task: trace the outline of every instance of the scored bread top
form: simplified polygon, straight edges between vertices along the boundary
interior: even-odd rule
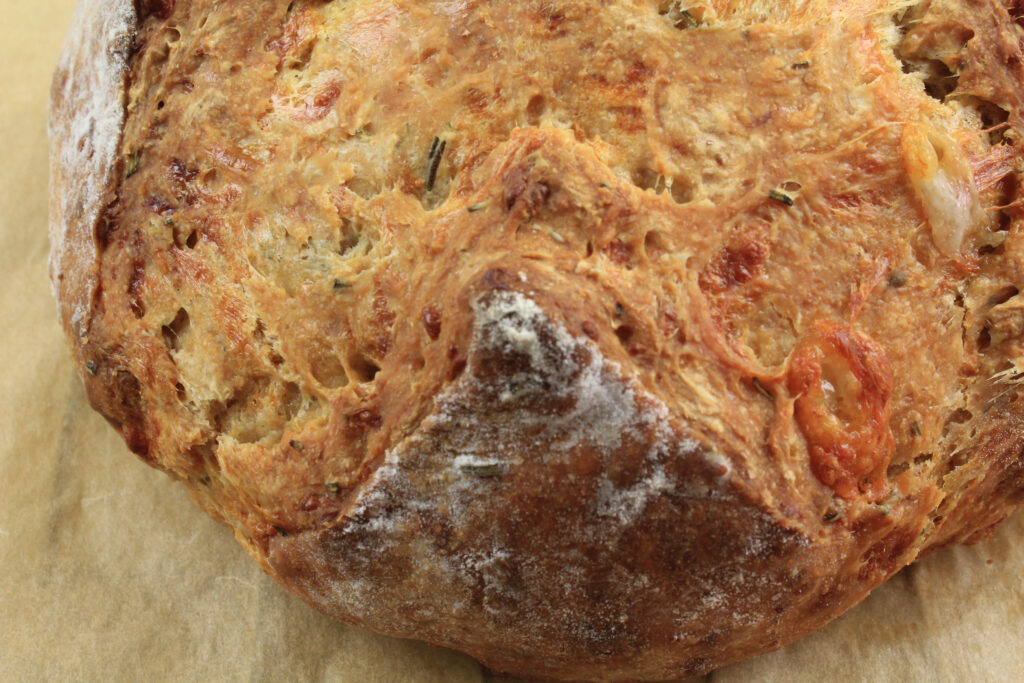
[[[1017,368],[1024,318],[1019,205],[1021,32],[1004,3],[907,2],[222,2],[182,0],[129,6],[86,3],[54,87],[55,228],[53,270],[62,312],[91,400],[144,459],[186,481],[199,503],[230,526],[270,573],[324,611],[360,625],[463,649],[504,671],[561,677],[653,678],[696,673],[788,642],[842,612],[924,550],[977,537],[1019,504],[1024,489]],[[94,129],[97,153],[74,154],[75,139]]]

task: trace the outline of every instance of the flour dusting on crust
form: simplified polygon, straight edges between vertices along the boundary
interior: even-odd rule
[[[488,432],[488,424],[477,424],[485,433],[465,432],[468,439],[491,447],[519,446],[520,426],[538,444],[547,444],[549,459],[564,455],[584,441],[610,451],[619,448],[624,437],[667,416],[663,406],[655,401],[639,401],[633,384],[620,380],[623,371],[616,364],[603,358],[594,343],[572,337],[564,327],[552,323],[546,313],[531,299],[517,292],[500,292],[474,302],[475,325],[474,344],[477,349],[488,349],[504,358],[521,357],[522,362],[514,365],[513,371],[496,378],[474,379],[477,391],[494,398],[498,407],[518,408],[514,431]],[[465,405],[463,387],[455,387],[440,398],[441,420],[464,421],[472,406]],[[541,390],[547,400],[565,400],[571,407],[564,412],[520,410]],[[478,377],[471,366],[469,377]],[[460,447],[471,448],[467,441]],[[499,431],[507,424],[501,421]]]
[[[786,532],[756,509],[740,502],[728,459],[685,435],[660,402],[631,380],[588,339],[574,337],[533,299],[519,292],[499,291],[483,294],[473,304],[475,320],[469,364],[463,377],[435,400],[436,411],[409,440],[390,451],[335,528],[274,541],[268,559],[277,573],[286,574],[316,605],[376,629],[431,637],[437,642],[504,642],[510,654],[550,642],[567,642],[566,655],[588,653],[598,662],[602,654],[634,640],[642,648],[643,624],[629,620],[635,608],[685,634],[712,613],[742,628],[762,628],[771,606],[747,596],[733,565],[737,556],[757,558],[806,546],[806,539]],[[744,519],[742,535],[714,539],[679,536],[694,519],[718,513]],[[769,573],[759,578],[765,590],[785,594],[793,576]],[[667,583],[656,579],[667,567],[692,579]],[[528,618],[531,626],[510,637],[507,624]]]
[[[125,116],[125,80],[136,28],[136,15],[133,3],[128,0],[80,0],[73,15],[72,24],[53,82],[49,123],[51,146],[51,187],[56,188],[50,199],[51,282],[73,330],[80,333],[94,284],[93,270],[97,257],[92,231],[109,198]],[[61,292],[61,280],[67,280],[67,291]]]
[[[592,341],[574,338],[563,326],[555,324],[533,300],[517,292],[499,292],[475,301],[474,353],[471,358],[488,358],[491,352],[520,360],[514,371],[481,378],[480,368],[471,362],[466,378],[436,398],[437,413],[423,422],[422,429],[443,435],[448,467],[442,474],[453,477],[448,491],[453,511],[462,509],[490,485],[492,477],[508,474],[527,463],[523,457],[534,452],[544,463],[565,462],[580,448],[595,450],[605,459],[613,456],[627,441],[644,442],[651,471],[624,489],[603,478],[594,512],[600,517],[613,517],[625,525],[635,521],[647,499],[660,493],[685,487],[685,482],[670,481],[660,463],[672,450],[711,460],[720,471],[722,456],[709,456],[693,439],[674,439],[665,406],[628,380],[617,364],[603,357]],[[369,482],[364,495],[348,517],[365,518],[377,529],[389,523],[369,511],[380,501],[380,488],[389,488],[405,476],[403,462],[408,445],[390,451]],[[402,499],[402,505],[419,511],[433,507],[432,494],[421,498],[414,495]],[[564,402],[565,410],[533,410],[539,397]],[[719,482],[723,488],[729,480],[723,475]],[[715,496],[714,489],[702,493]]]

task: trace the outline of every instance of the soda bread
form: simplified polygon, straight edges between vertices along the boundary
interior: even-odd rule
[[[52,278],[62,320],[90,400],[141,458],[184,482],[200,505],[230,528],[269,574],[317,608],[354,625],[464,650],[499,672],[564,679],[627,680],[689,676],[784,645],[836,617],[901,568],[935,548],[981,539],[1024,500],[1022,129],[1022,33],[1018,0],[540,1],[82,0],[52,89]]]

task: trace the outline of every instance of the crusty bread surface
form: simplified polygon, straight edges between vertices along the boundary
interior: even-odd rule
[[[229,527],[269,574],[314,606],[348,623],[466,651],[496,671],[560,679],[627,680],[686,677],[781,646],[835,618],[924,552],[983,538],[1024,500],[1022,354],[1024,258],[1020,201],[1023,32],[1016,0],[551,1],[82,0],[54,82],[52,108],[52,275],[61,317],[90,400],[141,458],[184,482],[202,507]]]

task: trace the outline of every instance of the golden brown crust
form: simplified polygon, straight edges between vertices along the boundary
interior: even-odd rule
[[[69,238],[54,242],[54,284],[91,400],[144,459],[186,481],[198,502],[228,525],[271,574],[319,608],[354,624],[463,649],[496,669],[525,675],[622,680],[694,674],[780,646],[831,620],[924,551],[981,538],[1024,498],[1020,372],[1024,243],[1020,235],[1021,30],[999,2],[621,2],[615,3],[179,2],[142,3],[126,93],[110,68],[99,100],[121,148],[88,162],[101,191],[84,192],[60,160],[69,143],[55,134],[54,221]],[[56,131],[79,103],[64,69],[53,92]],[[92,30],[86,42],[135,33],[135,18],[83,3],[93,21],[120,17],[122,32]]]

